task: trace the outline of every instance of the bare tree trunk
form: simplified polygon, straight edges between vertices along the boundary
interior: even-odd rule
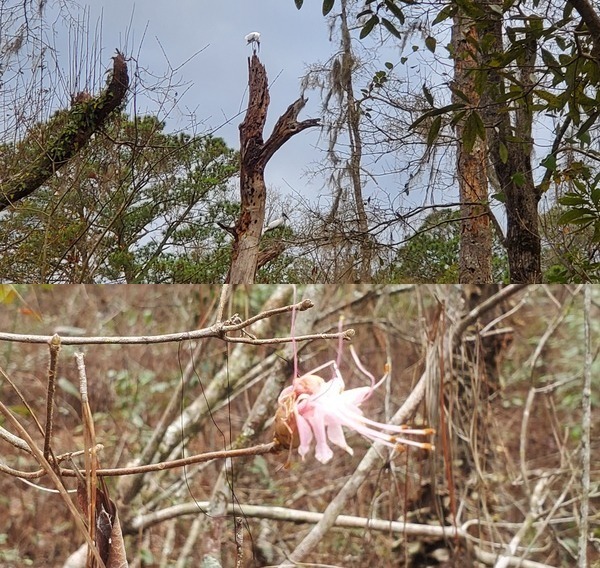
[[[511,122],[508,104],[500,98],[505,94],[504,81],[497,67],[491,64],[494,54],[503,53],[502,4],[500,0],[480,0],[480,7],[490,17],[481,23],[480,34],[490,39],[487,50],[482,54],[482,72],[487,74],[482,96],[482,109],[491,161],[497,175],[505,201],[507,221],[507,233],[505,241],[509,263],[510,281],[514,283],[541,283],[541,246],[538,207],[541,192],[535,185],[532,172],[531,157],[533,142],[531,134],[532,124],[532,97],[533,85],[531,76],[536,57],[536,41],[532,34],[525,34],[525,49],[518,61],[523,96],[512,104],[518,104],[514,127]]]
[[[80,93],[75,97],[69,110],[59,112],[44,128],[48,136],[48,143],[41,148],[37,156],[29,160],[0,187],[0,211],[31,194],[46,182],[85,146],[93,134],[101,128],[112,112],[123,103],[130,83],[124,56],[118,50],[114,60],[112,76],[106,89],[97,97],[92,97],[86,93]],[[35,142],[24,141],[24,144],[38,147],[37,136]]]
[[[255,53],[249,61],[249,98],[246,116],[240,127],[240,177],[241,211],[234,230],[234,240],[231,264],[227,280],[231,284],[253,283],[259,260],[259,245],[265,216],[266,188],[264,177],[264,170],[268,161],[281,146],[294,135],[308,128],[319,124],[320,119],[309,119],[301,122],[297,121],[298,114],[305,105],[307,100],[302,97],[295,101],[278,120],[269,139],[263,143],[263,132],[270,100],[266,70]]]
[[[472,149],[466,149],[463,140],[463,127],[460,123],[456,129],[458,141],[457,172],[459,185],[461,208],[461,227],[459,261],[459,283],[476,284],[488,283],[492,281],[492,238],[488,207],[487,148],[484,141],[477,139]],[[459,13],[455,16],[452,31],[452,45],[454,49],[454,84],[469,100],[473,108],[479,107],[482,98],[476,89],[474,69],[479,67],[478,57],[474,45],[479,42],[479,35],[473,21]],[[454,102],[465,102],[454,94]]]
[[[342,58],[349,61],[342,64],[342,68],[348,71],[342,75],[342,86],[346,94],[346,120],[349,134],[350,152],[348,167],[353,193],[357,217],[357,227],[360,237],[360,255],[358,271],[358,276],[361,282],[371,282],[372,243],[370,239],[368,221],[364,204],[361,176],[362,150],[362,139],[360,129],[360,109],[354,95],[352,75],[353,61],[351,38],[347,18],[347,0],[342,0],[341,7],[341,30]]]

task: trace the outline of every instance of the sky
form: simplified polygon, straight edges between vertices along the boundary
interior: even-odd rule
[[[160,109],[163,118],[168,110],[167,129],[189,129],[191,113],[201,132],[213,132],[235,148],[239,147],[238,127],[247,103],[248,58],[252,51],[243,38],[251,31],[259,31],[261,35],[260,59],[266,67],[270,83],[271,102],[266,132],[270,133],[273,123],[300,94],[300,77],[304,74],[306,65],[329,57],[334,47],[329,41],[327,23],[321,12],[321,2],[307,2],[301,10],[297,10],[293,0],[221,0],[210,2],[198,0],[137,0],[99,0],[80,4],[89,11],[90,28],[96,28],[97,22],[102,21],[101,58],[107,66],[116,47],[136,59],[138,66],[153,75],[160,77],[168,73],[169,67],[177,69],[176,80],[187,85],[177,89],[180,99],[174,108]],[[310,193],[319,192],[321,182],[311,183],[303,174],[308,163],[320,157],[315,149],[321,130],[317,128],[298,134],[279,150],[266,168],[267,186],[304,193],[310,184]],[[318,100],[314,95],[300,115],[300,120],[317,116]],[[141,95],[136,98],[137,110],[157,112],[157,104]]]
[[[337,50],[338,40],[330,41],[328,19],[322,16],[322,0],[308,0],[300,11],[292,0],[221,0],[209,3],[201,0],[77,0],[54,0],[48,2],[42,16],[53,58],[58,61],[58,69],[45,71],[45,84],[55,92],[54,105],[40,106],[43,120],[56,110],[69,105],[69,95],[84,90],[97,94],[107,82],[103,72],[113,67],[111,59],[117,48],[129,59],[130,75],[133,79],[128,109],[129,114],[153,114],[166,122],[168,132],[184,131],[194,134],[210,133],[222,137],[231,148],[239,149],[239,124],[243,120],[247,103],[248,59],[253,51],[244,38],[251,31],[261,32],[260,58],[269,76],[271,101],[264,138],[269,135],[276,120],[301,94],[300,80],[311,64],[328,61]],[[331,192],[324,175],[310,174],[322,166],[328,136],[319,128],[310,128],[295,136],[276,152],[266,168],[265,177],[268,190],[291,196],[291,207],[300,199],[310,202],[311,209],[329,210]],[[363,196],[374,206],[392,207],[399,212],[430,201],[428,176],[418,187],[414,183],[409,196],[403,190],[407,181],[406,174],[393,171],[406,165],[407,157],[393,153],[383,156],[374,153],[364,165],[375,175],[365,178]],[[407,87],[419,91],[423,82],[431,83],[431,54],[424,49],[414,54],[409,44],[410,62],[397,68],[397,72],[404,75]],[[361,60],[366,59],[372,71],[383,68],[385,61],[399,62],[402,54],[396,42],[381,50],[373,50],[371,36],[362,41],[365,49],[360,51]],[[322,98],[320,92],[308,91],[309,100],[298,120],[319,117]],[[267,222],[281,216],[281,205],[270,200],[267,209]],[[164,89],[170,74],[174,85],[166,99]],[[419,32],[407,36],[409,42],[423,42]],[[355,90],[367,86],[368,75],[358,80]],[[38,61],[35,55],[28,55],[31,61]],[[445,195],[445,200],[456,201],[451,196]],[[439,171],[437,162],[431,166]],[[9,0],[17,5],[20,0]]]

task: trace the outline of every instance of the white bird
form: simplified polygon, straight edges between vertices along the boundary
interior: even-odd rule
[[[281,226],[285,225],[286,221],[289,221],[289,219],[285,212],[282,212],[282,217],[276,219],[270,222],[263,229],[262,234],[263,236],[266,232],[271,231]]]
[[[255,31],[254,31],[245,36],[245,40],[247,41],[247,44],[253,44],[253,52],[260,51],[260,33]]]

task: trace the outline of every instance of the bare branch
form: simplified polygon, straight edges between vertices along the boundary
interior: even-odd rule
[[[218,322],[208,328],[198,330],[151,336],[93,336],[87,337],[73,336],[60,338],[63,345],[117,344],[119,345],[167,343],[209,338],[218,338],[230,343],[244,343],[258,345],[288,343],[293,340],[302,341],[317,339],[335,339],[341,336],[346,340],[350,340],[354,334],[354,330],[350,329],[343,332],[305,335],[305,336],[262,339],[256,339],[248,337],[232,337],[225,334],[244,329],[258,321],[279,314],[293,311],[304,311],[314,306],[311,300],[305,299],[299,303],[269,310],[242,321],[239,317],[235,316],[224,322]],[[53,336],[6,333],[0,331],[0,341],[7,341],[38,344],[47,343],[51,340]]]
[[[589,285],[584,288],[584,325],[585,347],[584,380],[582,392],[582,417],[581,464],[581,484],[582,490],[580,512],[580,527],[578,547],[579,551],[578,558],[578,568],[586,568],[587,564],[587,555],[589,516],[590,486],[591,452],[591,428],[592,406],[591,398],[592,378],[592,367],[591,324],[591,301],[592,289]]]
[[[56,384],[56,377],[58,357],[61,345],[60,335],[55,334],[51,339],[49,343],[50,359],[48,373],[47,400],[46,423],[44,445],[44,457],[48,459],[50,455],[51,447],[50,449],[53,423],[53,413],[54,399]]]

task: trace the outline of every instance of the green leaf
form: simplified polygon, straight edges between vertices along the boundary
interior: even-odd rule
[[[449,87],[453,94],[455,95],[467,103],[470,104],[471,102],[470,98],[461,90],[457,88],[454,86],[450,85]]]
[[[517,172],[511,176],[511,179],[514,184],[518,187],[523,187],[525,184],[526,180],[525,176],[523,172]]]
[[[388,70],[392,70],[394,66],[391,62],[385,62],[384,65]]]
[[[427,48],[428,49],[433,53],[435,52],[437,41],[434,37],[430,36],[428,36],[425,40],[425,44]]]
[[[575,207],[585,205],[587,205],[587,199],[577,194],[573,193],[567,193],[559,198],[558,202],[562,205],[570,207]]]
[[[383,25],[391,34],[399,39],[401,38],[401,35],[397,28],[396,28],[392,22],[385,18],[381,19]]]
[[[401,9],[391,0],[385,0],[385,6],[398,20],[403,25],[405,21],[405,17]]]
[[[467,113],[467,110],[463,109],[455,113],[451,120],[450,125],[451,127],[455,128],[457,124],[459,124],[464,118]]]
[[[327,16],[334,6],[335,0],[324,0],[323,3],[322,10],[323,16]]]
[[[411,124],[409,128],[413,129],[424,120],[431,117],[450,112],[456,110],[463,109],[465,105],[462,103],[453,103],[455,104],[448,105],[444,107],[431,109],[420,116]]]
[[[368,15],[373,14],[373,10],[369,8],[366,9],[357,14],[356,18],[357,20],[363,17]]]
[[[456,6],[452,5],[447,5],[441,10],[433,21],[431,25],[435,25],[453,16],[456,11]]]
[[[0,303],[5,304],[9,304],[15,301],[19,296],[13,285],[0,284]]]
[[[442,115],[438,115],[433,121],[428,133],[427,138],[427,147],[431,147],[437,138],[439,133],[442,121]]]
[[[22,404],[16,404],[18,405],[13,405],[9,406],[9,409],[14,413],[21,416],[31,416],[31,412],[30,410],[26,405]],[[77,396],[79,396],[79,393],[77,393]]]
[[[583,225],[589,223],[593,220],[594,216],[592,211],[586,208],[574,208],[576,209],[571,209],[565,212],[559,217],[558,222],[560,224],[574,224]]]
[[[360,33],[359,38],[363,39],[369,35],[373,29],[376,24],[379,23],[379,18],[377,15],[373,15],[363,26]]]
[[[300,9],[302,7],[303,3],[304,0],[294,0],[296,5],[297,9]]]
[[[472,111],[467,117],[464,124],[462,140],[464,151],[468,153],[471,153],[475,144],[477,137],[484,141],[485,137],[485,128],[481,118],[476,111]]]
[[[576,138],[582,139],[583,137],[594,124],[597,120],[600,113],[595,111],[584,123],[580,128],[576,134]]]
[[[543,90],[534,90],[535,95],[547,102],[550,109],[559,109],[563,107],[564,103],[560,97],[558,96]]]
[[[544,158],[541,162],[541,165],[545,167],[547,169],[551,171],[555,171],[557,166],[556,156],[554,154],[550,154]]]
[[[508,150],[506,146],[503,142],[499,142],[499,157],[503,164],[506,164],[508,160]]]
[[[560,65],[553,55],[549,50],[542,48],[541,49],[541,53],[542,59],[544,63],[547,67],[560,67]]]

